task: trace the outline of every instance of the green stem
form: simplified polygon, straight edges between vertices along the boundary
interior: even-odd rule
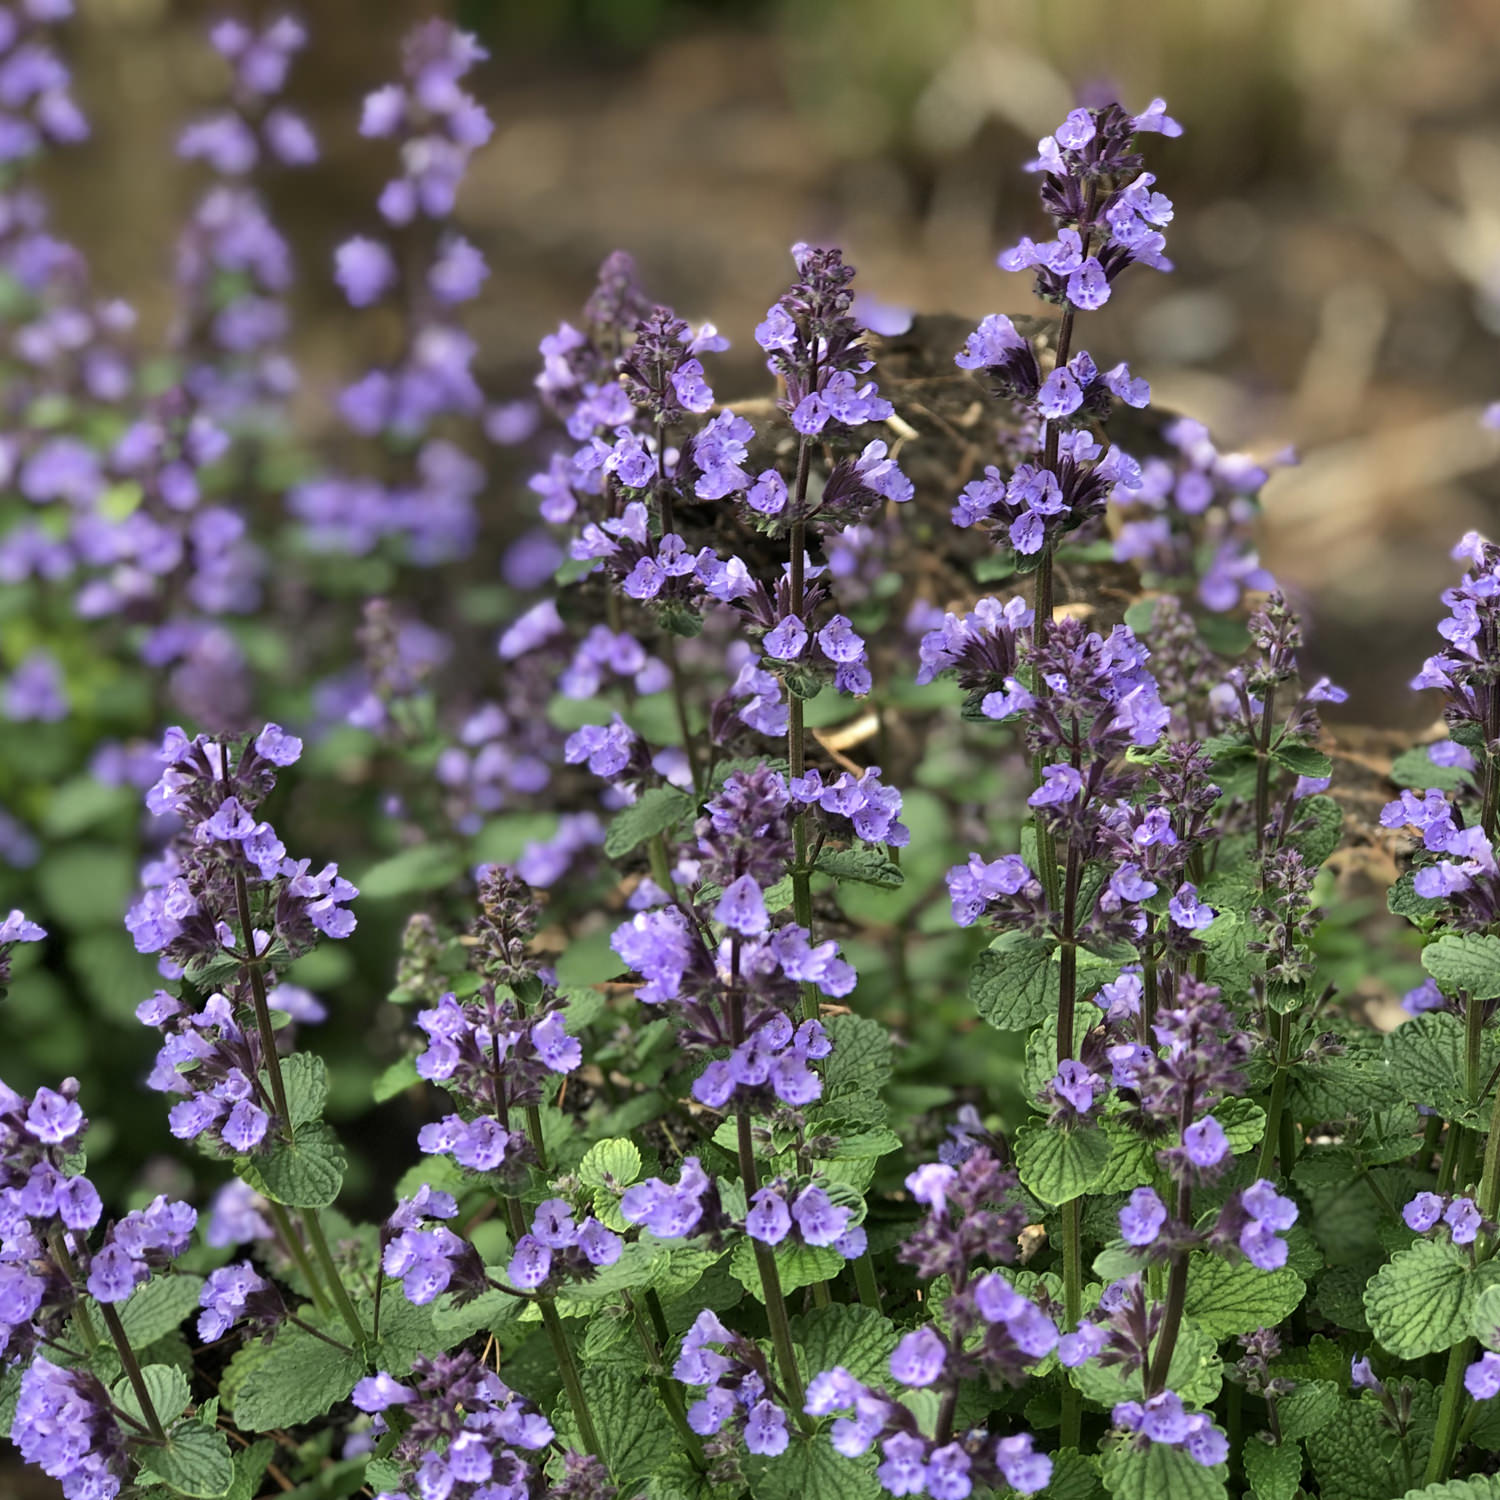
[[[152,1437],[159,1443],[166,1443],[166,1434],[145,1383],[141,1367],[117,1312],[111,1303],[100,1303],[100,1308],[104,1321],[118,1352],[124,1369]]]
[[[774,1348],[785,1394],[799,1424],[805,1432],[811,1432],[812,1422],[802,1409],[805,1401],[804,1391],[791,1337],[789,1319],[774,1252],[771,1247],[752,1237],[751,1242],[761,1283]],[[741,1105],[736,1114],[738,1155],[742,1181],[748,1201],[758,1189],[758,1174],[754,1159],[750,1117],[747,1107]]]
[[[695,795],[701,799],[703,792],[703,769],[700,765],[696,741],[691,727],[685,685],[678,659],[675,638],[670,630],[662,630],[662,650],[670,671],[673,698],[679,730],[683,741],[684,752],[688,760]]]
[[[62,1267],[78,1294],[74,1307],[75,1316],[91,1350],[99,1344],[99,1337],[91,1319],[83,1293],[84,1281],[68,1249],[63,1231],[55,1227],[48,1237],[56,1261]]]
[[[1081,1316],[1082,1284],[1082,1254],[1081,1199],[1075,1198],[1062,1205],[1064,1285],[1064,1314],[1068,1332],[1076,1327]],[[1062,1388],[1060,1442],[1062,1447],[1080,1447],[1082,1414],[1081,1394],[1064,1373]]]
[[[1453,1184],[1463,1127],[1450,1124],[1439,1165],[1436,1189],[1439,1195],[1446,1195]]]
[[[281,1131],[289,1141],[292,1137],[292,1128],[285,1087],[278,1054],[275,1032],[271,1020],[261,963],[255,952],[255,938],[247,883],[243,870],[237,867],[234,872],[235,893],[244,950],[248,956],[243,966],[250,982],[254,1010],[261,1044],[262,1064],[266,1071]]]
[[[1425,1474],[1425,1485],[1439,1484],[1447,1479],[1455,1455],[1460,1412],[1465,1399],[1464,1374],[1472,1358],[1473,1340],[1466,1339],[1451,1349],[1443,1389],[1437,1424]]]
[[[1272,1177],[1278,1151],[1282,1153],[1281,1170],[1289,1173],[1291,1163],[1281,1138],[1286,1096],[1289,1078],[1288,1066],[1290,1050],[1291,1021],[1288,1015],[1277,1014],[1273,1023],[1277,1049],[1276,1071],[1268,1104],[1266,1123],[1258,1166],[1258,1177],[1268,1179]]]
[[[853,1266],[856,1287],[861,1302],[878,1313],[882,1312],[882,1300],[871,1257],[868,1250],[855,1259]]]
[[[316,1210],[304,1209],[300,1214],[308,1239],[336,1308],[359,1348],[367,1342],[367,1336],[334,1260]]]
[[[648,852],[652,879],[669,897],[675,899],[677,893],[665,844],[664,834],[656,833],[648,841]]]
[[[525,1107],[528,1130],[533,1148],[536,1154],[539,1168],[544,1174],[548,1171],[548,1157],[543,1139],[542,1124],[539,1105],[532,1102]]]
[[[553,1299],[549,1296],[538,1299],[543,1320],[579,1429],[584,1446],[591,1455],[602,1460],[604,1456],[602,1448],[572,1352],[568,1344],[562,1321],[556,1310]]]
[[[633,1324],[646,1358],[647,1366],[660,1396],[694,1466],[701,1471],[707,1469],[701,1442],[688,1424],[680,1388],[675,1380],[671,1378],[664,1363],[663,1350],[647,1324],[639,1305],[628,1292],[625,1299],[631,1311]]]
[[[1266,689],[1263,700],[1260,742],[1257,747],[1257,759],[1255,801],[1255,831],[1257,852],[1264,848],[1266,823],[1269,815],[1270,742],[1273,728],[1273,718],[1276,686],[1273,682]]]
[[[332,1307],[308,1257],[304,1246],[284,1206],[269,1199],[269,1209],[278,1238],[297,1268],[308,1288],[312,1301],[320,1313],[326,1314],[332,1311]]]

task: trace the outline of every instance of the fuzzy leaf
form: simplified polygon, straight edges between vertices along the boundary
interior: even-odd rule
[[[163,1426],[168,1426],[180,1415],[189,1402],[190,1390],[187,1375],[177,1367],[161,1364],[148,1364],[140,1371],[153,1409]],[[128,1378],[120,1378],[111,1389],[111,1397],[118,1406],[138,1421],[144,1421],[144,1415],[133,1385]]]
[[[777,1271],[783,1292],[789,1293],[804,1286],[827,1280],[839,1273],[845,1263],[842,1255],[832,1247],[818,1248],[785,1242],[774,1252]],[[729,1262],[729,1271],[753,1297],[765,1302],[752,1240],[746,1235],[735,1246]]]
[[[1053,1452],[1053,1473],[1048,1485],[1039,1493],[1043,1500],[1097,1500],[1103,1493],[1100,1478],[1100,1460],[1092,1454],[1086,1455],[1071,1447]]]
[[[1252,1436],[1244,1445],[1243,1458],[1247,1483],[1257,1500],[1292,1500],[1298,1490],[1303,1468],[1303,1455],[1296,1441],[1286,1441],[1274,1446]]]
[[[691,795],[675,787],[663,786],[647,790],[631,805],[621,810],[611,823],[605,838],[604,851],[611,858],[622,857],[653,836],[666,831],[693,814],[697,806]]]
[[[1386,1500],[1406,1493],[1412,1475],[1422,1475],[1431,1445],[1437,1410],[1437,1394],[1427,1382],[1417,1381],[1413,1383],[1413,1416],[1408,1456],[1390,1442],[1379,1407],[1374,1400],[1340,1400],[1336,1417],[1305,1442],[1322,1500]]]
[[[888,889],[898,888],[905,881],[902,868],[875,849],[850,849],[839,850],[825,849],[819,853],[815,867],[818,872],[828,875],[841,882],[850,881]]]
[[[610,1187],[622,1189],[634,1183],[641,1173],[642,1159],[639,1150],[631,1141],[617,1138],[596,1142],[585,1155],[575,1171],[583,1185],[598,1188]]]
[[[253,1500],[259,1493],[261,1480],[275,1453],[275,1442],[264,1438],[237,1452],[234,1458],[235,1478],[227,1500]]]
[[[380,901],[441,889],[462,874],[464,867],[463,853],[458,847],[444,844],[420,844],[406,849],[367,868],[357,883],[362,899]]]
[[[1458,791],[1471,784],[1471,774],[1456,766],[1439,766],[1431,760],[1428,746],[1416,746],[1395,757],[1388,777],[1396,786],[1420,790],[1434,788],[1445,791]]]
[[[1329,776],[1332,772],[1332,763],[1328,756],[1312,747],[1292,744],[1282,744],[1271,750],[1271,759],[1284,768],[1299,776],[1318,778]]]
[[[1388,890],[1387,907],[1392,914],[1404,917],[1416,924],[1441,912],[1444,904],[1442,898],[1425,898],[1416,893],[1414,882],[1415,872],[1407,869]]]
[[[240,1175],[270,1198],[290,1207],[324,1207],[333,1203],[341,1190],[346,1161],[342,1146],[332,1129],[323,1122],[314,1121],[297,1130],[294,1142],[279,1142],[266,1156],[242,1161]]]
[[[1052,962],[1057,946],[1048,940],[1031,938],[1019,933],[1007,933],[977,956],[970,970],[969,996],[982,1019],[999,1030],[1025,1031],[1041,1020],[1057,1002],[1057,974]]]
[[[1475,1297],[1470,1313],[1470,1331],[1489,1350],[1500,1351],[1500,1285],[1491,1285],[1480,1290]]]
[[[138,1350],[156,1342],[178,1328],[184,1318],[197,1311],[203,1278],[187,1274],[158,1274],[137,1289],[116,1308],[130,1344]],[[90,1301],[91,1310],[98,1306]],[[98,1312],[94,1311],[97,1326]]]
[[[1045,1205],[1056,1206],[1089,1192],[1105,1172],[1111,1153],[1110,1138],[1098,1127],[1080,1126],[1069,1129],[1053,1129],[1041,1124],[1033,1124],[1022,1128],[1016,1136],[1016,1160],[1023,1185]]]
[[[1407,1490],[1400,1500],[1500,1500],[1500,1476],[1490,1475],[1454,1479]]]
[[[777,1458],[747,1463],[746,1467],[752,1479],[751,1492],[757,1500],[878,1500],[885,1491],[873,1476],[877,1454],[873,1452],[852,1460],[837,1453],[824,1435],[818,1435],[807,1441],[795,1441],[784,1454]]]
[[[1189,1320],[1184,1318],[1170,1364],[1167,1384],[1179,1393],[1190,1407],[1209,1405],[1217,1396],[1222,1384],[1222,1366],[1216,1342]],[[1122,1400],[1144,1400],[1144,1382],[1140,1372],[1127,1373],[1119,1366],[1105,1366],[1091,1360],[1066,1373],[1073,1383],[1087,1398],[1108,1410]],[[1153,1339],[1152,1352],[1154,1356],[1156,1343]]]
[[[1103,1126],[1110,1143],[1110,1153],[1104,1169],[1094,1183],[1091,1191],[1101,1195],[1128,1192],[1135,1187],[1151,1183],[1155,1177],[1154,1152],[1151,1143],[1122,1124],[1107,1120]]]
[[[889,1081],[892,1069],[891,1039],[888,1029],[872,1019],[851,1014],[831,1016],[824,1024],[835,1048],[823,1064],[824,1102],[830,1102],[840,1094],[850,1092],[877,1092]]]
[[[1364,1292],[1364,1304],[1372,1334],[1387,1351],[1400,1359],[1411,1359],[1448,1349],[1468,1334],[1475,1292],[1474,1279],[1462,1251],[1447,1240],[1419,1240],[1392,1257],[1371,1279]]]
[[[611,1475],[630,1495],[637,1493],[631,1486],[645,1481],[667,1458],[675,1445],[672,1425],[654,1390],[629,1373],[609,1367],[584,1365],[580,1372],[584,1393]],[[576,1422],[565,1395],[553,1416],[561,1437],[579,1450],[584,1446],[576,1436]]]
[[[1190,1256],[1184,1311],[1203,1331],[1219,1339],[1278,1325],[1300,1305],[1305,1288],[1302,1278],[1286,1267],[1270,1272],[1260,1270],[1245,1259],[1231,1263],[1208,1253],[1196,1252]]]
[[[815,1309],[791,1320],[793,1340],[803,1351],[805,1372],[807,1376],[838,1366],[846,1368],[855,1379],[866,1383],[879,1384],[886,1378],[886,1360],[896,1340],[894,1325],[886,1317],[863,1305],[835,1303],[828,1307]]]
[[[1410,1018],[1388,1033],[1383,1043],[1390,1078],[1405,1101],[1434,1109],[1450,1120],[1470,1113],[1481,1102],[1469,1096],[1465,1083],[1467,1069],[1465,1028],[1458,1018],[1446,1012],[1433,1011]],[[1500,1061],[1500,1034],[1490,1030],[1481,1036],[1480,1075],[1486,1080]],[[1486,1129],[1488,1121],[1474,1120],[1474,1128]]]
[[[1448,933],[1423,948],[1421,959],[1423,966],[1445,992],[1453,995],[1463,991],[1475,1000],[1484,1000],[1500,997],[1500,938],[1489,935]]]
[[[1129,1442],[1121,1442],[1110,1447],[1103,1455],[1102,1476],[1106,1490],[1117,1500],[1207,1500],[1224,1500],[1226,1494],[1227,1465],[1221,1464],[1208,1469],[1197,1463],[1184,1449],[1154,1443],[1142,1449]]]
[[[231,1359],[225,1378],[225,1398],[231,1405],[236,1425],[244,1431],[262,1431],[301,1424],[324,1414],[336,1403],[346,1398],[366,1370],[362,1356],[335,1347],[299,1328],[291,1327],[280,1330],[271,1345],[247,1345]],[[331,1337],[338,1337],[343,1326],[328,1328]]]
[[[1285,1439],[1305,1439],[1322,1430],[1337,1417],[1342,1398],[1340,1385],[1336,1381],[1317,1379],[1299,1379],[1293,1391],[1283,1397],[1277,1408],[1282,1434]]]
[[[322,1118],[328,1090],[328,1081],[326,1065],[321,1057],[312,1052],[296,1052],[282,1060],[281,1066],[293,1132],[300,1131],[301,1127]]]
[[[169,1429],[166,1447],[150,1450],[148,1462],[151,1470],[163,1484],[181,1495],[204,1500],[218,1500],[229,1495],[237,1477],[226,1434],[190,1418]]]
[[[1324,863],[1338,846],[1342,834],[1343,812],[1337,801],[1329,796],[1318,794],[1302,800],[1296,806],[1296,823],[1309,825],[1287,839],[1288,845],[1301,853],[1309,869],[1316,869]]]
[[[1253,1100],[1239,1097],[1227,1097],[1211,1111],[1225,1133],[1231,1155],[1244,1154],[1259,1145],[1264,1134],[1266,1116],[1262,1107]]]

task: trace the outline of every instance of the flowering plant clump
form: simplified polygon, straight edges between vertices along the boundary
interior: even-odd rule
[[[23,731],[0,751],[3,1017],[21,1018],[0,1085],[0,1421],[19,1455],[77,1500],[369,1495],[379,1500],[875,1500],[879,1496],[1479,1500],[1500,1456],[1500,546],[1471,533],[1417,690],[1439,694],[1448,735],[1396,758],[1379,834],[1400,866],[1384,927],[1342,898],[1331,868],[1345,818],[1320,710],[1347,694],[1303,669],[1303,625],[1256,555],[1256,496],[1275,462],[1221,451],[1199,421],[1152,411],[1148,382],[1081,333],[1143,266],[1165,274],[1173,206],[1156,179],[1181,128],[1161,102],[1072,109],[1031,162],[1049,230],[1000,254],[1051,310],[1046,320],[991,312],[960,343],[941,319],[888,341],[867,327],[843,251],[800,242],[755,328],[723,333],[648,296],[627,253],[609,255],[578,316],[544,335],[530,397],[491,394],[465,309],[491,291],[485,255],[459,229],[458,188],[492,128],[478,95],[485,49],[446,20],[423,21],[357,123],[394,171],[330,270],[345,300],[392,335],[338,395],[339,457],[307,452],[288,431],[291,260],[260,179],[317,158],[311,126],[280,101],[307,32],[290,18],[212,26],[227,92],[180,136],[179,156],[213,178],[180,235],[166,347],[138,348],[131,311],[92,290],[81,255],[51,235],[31,164],[87,132],[51,34],[68,0],[29,0],[0,11],[0,266],[6,279],[0,584],[38,627],[1,636],[0,712]],[[715,359],[743,332],[760,352],[764,389],[726,401]],[[507,547],[489,532],[510,449],[531,466]],[[1344,995],[1368,982],[1403,993],[1406,1018],[1383,1034]],[[178,1155],[130,1181],[143,1111]],[[925,562],[939,525],[963,574],[939,587]],[[935,390],[962,390],[963,454]],[[1075,581],[1108,556],[1112,586],[1080,598]],[[110,1039],[101,1068],[70,1000]]]

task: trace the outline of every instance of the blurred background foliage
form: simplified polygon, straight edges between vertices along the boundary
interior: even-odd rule
[[[1027,280],[994,269],[997,244],[1035,226],[1034,185],[1017,166],[1076,99],[1116,90],[1136,108],[1163,93],[1188,133],[1155,153],[1177,210],[1174,277],[1144,277],[1092,321],[1094,351],[1149,375],[1158,401],[1205,419],[1223,443],[1268,453],[1293,443],[1305,461],[1271,481],[1263,556],[1308,613],[1313,661],[1352,689],[1347,719],[1419,728],[1425,709],[1404,689],[1428,642],[1453,539],[1494,519],[1500,442],[1475,421],[1500,384],[1500,10],[1488,0],[1110,0],[466,0],[453,12],[492,48],[473,82],[498,125],[470,177],[460,214],[495,271],[472,322],[490,395],[525,394],[539,336],[577,308],[603,255],[618,244],[636,253],[646,286],[733,337],[724,397],[764,387],[748,331],[787,279],[786,247],[797,238],[840,239],[873,296],[924,312],[1030,311]],[[99,786],[80,768],[99,733],[154,721],[140,678],[75,658],[69,680],[90,686],[67,724],[10,726],[0,738],[0,775],[48,785],[24,811],[47,845],[33,871],[0,876],[0,906],[25,899],[56,934],[44,952],[23,957],[0,1023],[6,1078],[20,1088],[76,1072],[98,1125],[90,1141],[101,1186],[182,1187],[160,1101],[138,1088],[156,1039],[131,1018],[154,978],[118,925],[134,884],[135,794]],[[177,128],[218,96],[224,78],[202,34],[220,7],[197,0],[83,0],[65,41],[94,139],[51,160],[44,175],[62,233],[86,250],[100,288],[137,304],[147,341],[166,324],[171,244],[200,180],[171,156]],[[272,204],[299,263],[297,353],[305,375],[295,414],[303,447],[338,455],[330,398],[390,334],[377,315],[351,315],[329,281],[333,246],[372,224],[386,151],[355,133],[359,97],[391,76],[401,33],[434,6],[414,0],[305,0],[311,47],[293,71],[292,101],[311,117],[325,149],[322,165],[273,186]],[[373,998],[385,995],[405,903],[365,899],[359,935],[296,976],[333,1006],[316,1043],[334,1065],[334,1113],[347,1121],[368,1111],[372,1078],[395,1053],[405,1016]],[[448,665],[475,699],[497,672],[492,625],[511,601],[495,582],[500,545],[533,518],[525,461],[500,458],[489,475],[484,543],[462,567],[402,580],[412,609],[469,626],[470,649]],[[357,867],[382,853],[374,782],[345,776],[347,745],[334,736],[269,814],[300,850]],[[397,1105],[360,1121],[364,1179],[378,1201],[414,1153],[409,1116]],[[396,577],[379,561],[329,568],[325,632],[350,631],[349,604]],[[285,673],[265,717],[305,716],[308,690]],[[986,1086],[1015,1090],[1019,1063],[995,1053]],[[5,618],[7,655],[46,621]],[[937,978],[953,963],[946,938],[919,950]],[[248,645],[277,667],[278,636],[250,629]]]

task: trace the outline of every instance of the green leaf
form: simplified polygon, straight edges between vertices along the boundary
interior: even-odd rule
[[[830,1016],[825,1023],[825,1030],[833,1042],[833,1051],[823,1064],[825,1101],[833,1101],[839,1094],[851,1092],[877,1092],[889,1081],[892,1069],[892,1047],[889,1029],[874,1020],[852,1014]]]
[[[1342,1400],[1341,1387],[1337,1382],[1319,1379],[1299,1379],[1294,1389],[1282,1398],[1278,1406],[1279,1423],[1283,1437],[1288,1440],[1305,1439],[1320,1431],[1336,1418]]]
[[[89,774],[68,781],[50,793],[40,820],[41,831],[53,840],[67,838],[134,806],[128,787],[105,784]]]
[[[1406,1491],[1400,1500],[1500,1500],[1500,1476],[1474,1476],[1429,1484],[1421,1488],[1414,1488]]]
[[[235,1465],[224,1433],[190,1418],[169,1430],[166,1447],[150,1450],[148,1461],[151,1471],[166,1485],[179,1494],[204,1500],[216,1500],[229,1495],[236,1479]]]
[[[794,1343],[802,1349],[804,1370],[808,1376],[838,1366],[844,1366],[857,1381],[879,1385],[887,1377],[886,1362],[895,1341],[895,1326],[881,1314],[861,1304],[835,1303],[791,1319]]]
[[[333,1204],[341,1189],[346,1160],[342,1147],[332,1129],[320,1120],[301,1127],[293,1142],[280,1142],[264,1157],[250,1159],[242,1164],[240,1175],[268,1197],[290,1207],[324,1207]]]
[[[671,786],[661,786],[646,790],[635,803],[621,810],[611,823],[605,838],[604,851],[611,858],[622,857],[653,836],[665,832],[696,811],[696,802],[690,794]]]
[[[1477,934],[1458,935],[1449,933],[1424,947],[1421,957],[1422,965],[1446,993],[1466,992],[1472,999],[1485,1000],[1500,997],[1500,937]]]
[[[1319,778],[1331,775],[1333,767],[1331,761],[1327,755],[1309,746],[1284,743],[1272,749],[1271,757],[1277,764],[1299,776]]]
[[[664,1463],[675,1445],[671,1422],[654,1391],[634,1375],[606,1366],[586,1365],[579,1371],[584,1393],[611,1477],[629,1494],[636,1493],[630,1486],[644,1481]],[[567,1434],[569,1445],[582,1449],[582,1442],[573,1437],[577,1423],[570,1408],[563,1404],[555,1414],[560,1436]]]
[[[45,856],[34,873],[46,909],[70,929],[106,927],[116,928],[130,901],[135,881],[132,856],[124,849],[97,843],[67,845]]]
[[[1095,1182],[1103,1175],[1111,1154],[1110,1138],[1100,1129],[1083,1125],[1067,1129],[1035,1124],[1021,1128],[1016,1137],[1016,1160],[1022,1184],[1045,1205],[1056,1206],[1091,1191]]]
[[[1299,1445],[1294,1441],[1284,1441],[1277,1445],[1268,1444],[1257,1435],[1245,1441],[1243,1453],[1246,1480],[1256,1500],[1294,1500],[1303,1471],[1303,1456]]]
[[[1063,1448],[1052,1453],[1053,1471],[1048,1485],[1038,1493],[1042,1500],[1096,1500],[1102,1493],[1099,1471],[1099,1459],[1091,1454],[1085,1455],[1072,1448]]]
[[[1154,1443],[1142,1449],[1127,1441],[1110,1446],[1103,1455],[1102,1476],[1106,1490],[1118,1500],[1225,1500],[1227,1467],[1224,1463],[1208,1469],[1198,1464],[1184,1449]]]
[[[1244,1259],[1232,1263],[1205,1252],[1194,1252],[1190,1257],[1184,1310],[1201,1329],[1217,1339],[1276,1326],[1289,1316],[1301,1302],[1305,1288],[1303,1279],[1287,1267],[1265,1272]]]
[[[1500,1285],[1491,1285],[1480,1290],[1474,1299],[1470,1314],[1470,1331],[1488,1349],[1500,1352]]]
[[[1057,976],[1052,960],[1057,948],[1050,940],[1032,938],[1020,933],[1007,933],[977,956],[970,970],[969,997],[983,1020],[1000,1030],[1027,1031],[1054,1008],[1057,1000]]]
[[[1338,846],[1342,834],[1343,812],[1337,801],[1329,796],[1318,794],[1297,803],[1295,813],[1296,822],[1304,826],[1288,840],[1289,845],[1301,853],[1309,869],[1316,869],[1324,863]]]
[[[825,848],[819,854],[814,868],[819,872],[829,875],[841,882],[850,881],[888,889],[898,888],[905,881],[902,868],[876,850],[867,848],[835,850]]]
[[[408,1055],[395,1060],[376,1076],[371,1086],[371,1097],[376,1104],[387,1102],[421,1081],[414,1058]]]
[[[1431,760],[1428,746],[1417,746],[1398,755],[1393,762],[1388,778],[1397,786],[1418,789],[1434,788],[1445,791],[1461,790],[1471,784],[1471,774],[1456,766],[1439,766]]]
[[[184,1318],[197,1311],[203,1277],[186,1274],[158,1274],[137,1289],[116,1309],[131,1346],[138,1350],[156,1342],[178,1328]]]
[[[1364,1305],[1372,1334],[1389,1353],[1404,1360],[1446,1350],[1467,1336],[1475,1296],[1474,1280],[1462,1251],[1447,1239],[1419,1240],[1384,1264],[1370,1281],[1364,1292]]]
[[[1222,1384],[1222,1366],[1216,1342],[1189,1320],[1183,1319],[1170,1364],[1167,1385],[1178,1392],[1189,1407],[1209,1405],[1217,1396]],[[1066,1373],[1072,1383],[1087,1398],[1108,1410],[1122,1400],[1144,1400],[1144,1381],[1140,1371],[1127,1372],[1117,1365],[1104,1366],[1092,1359]],[[1154,1339],[1150,1350],[1154,1356],[1158,1340]]]
[[[1420,923],[1441,911],[1444,905],[1442,898],[1426,898],[1417,894],[1414,886],[1415,870],[1406,870],[1389,889],[1387,900],[1387,908],[1393,914],[1404,917],[1415,923]]]
[[[1426,1382],[1412,1381],[1413,1410],[1407,1454],[1391,1441],[1382,1411],[1373,1397],[1339,1401],[1336,1418],[1306,1440],[1307,1451],[1322,1500],[1385,1500],[1407,1493],[1412,1477],[1422,1475],[1430,1451],[1438,1404],[1437,1392]]]
[[[785,1242],[774,1254],[778,1276],[784,1293],[836,1277],[844,1265],[844,1257],[833,1247],[819,1248]],[[730,1273],[755,1297],[762,1302],[766,1301],[763,1291],[752,1240],[746,1235],[736,1243],[729,1262]]]
[[[1155,1180],[1154,1152],[1151,1143],[1125,1125],[1111,1120],[1106,1120],[1103,1127],[1110,1142],[1110,1155],[1103,1171],[1095,1180],[1091,1191],[1097,1194],[1125,1193],[1136,1187],[1149,1184]]]
[[[404,850],[367,868],[357,883],[362,899],[382,901],[443,888],[464,872],[463,851],[456,846],[443,844],[420,844]]]
[[[263,1439],[238,1452],[234,1458],[235,1478],[227,1500],[253,1500],[259,1493],[261,1480],[275,1453],[275,1443],[268,1439]]]
[[[247,1432],[299,1425],[320,1416],[347,1397],[366,1369],[360,1354],[338,1348],[296,1326],[281,1329],[271,1344],[250,1344],[234,1355],[226,1371],[224,1394],[232,1409],[236,1425]],[[328,1335],[337,1338],[343,1324],[327,1326]]]
[[[587,1152],[576,1170],[579,1180],[588,1187],[622,1189],[634,1183],[640,1175],[642,1160],[639,1149],[629,1140],[615,1138],[597,1142]]]
[[[1211,1111],[1225,1133],[1231,1155],[1244,1154],[1259,1145],[1264,1134],[1266,1115],[1261,1106],[1252,1100],[1239,1097],[1227,1097]]]
[[[140,1371],[153,1409],[163,1426],[171,1424],[189,1403],[190,1389],[187,1375],[175,1366],[160,1364],[148,1364]],[[145,1422],[145,1417],[133,1385],[128,1378],[120,1378],[112,1387],[111,1396],[115,1403],[139,1422]]]
[[[877,1454],[873,1452],[853,1460],[837,1453],[825,1436],[821,1434],[807,1440],[794,1442],[785,1454],[775,1459],[748,1461],[746,1469],[752,1481],[750,1492],[758,1500],[879,1500],[885,1491],[873,1476]]]
[[[1434,1010],[1402,1022],[1385,1036],[1383,1050],[1390,1079],[1405,1101],[1434,1109],[1450,1120],[1467,1115],[1481,1102],[1470,1097],[1465,1086],[1467,1067],[1465,1026],[1454,1015]],[[1481,1035],[1480,1077],[1487,1079],[1500,1059],[1500,1033],[1488,1031]],[[1476,1129],[1487,1128],[1487,1121],[1474,1120]]]
[[[328,1094],[328,1079],[326,1066],[319,1054],[308,1052],[295,1052],[280,1061],[285,1086],[290,1120],[295,1133],[305,1125],[321,1119]]]

